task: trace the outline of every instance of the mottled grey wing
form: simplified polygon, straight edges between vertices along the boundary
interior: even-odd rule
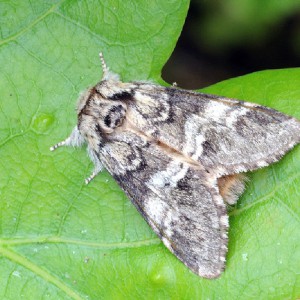
[[[204,94],[181,90],[173,88],[155,87],[156,91],[152,91],[150,87],[141,85],[135,96],[135,101],[130,107],[130,113],[128,117],[132,123],[142,131],[156,138],[170,147],[200,162],[208,170],[215,170],[219,176],[257,169],[280,159],[281,156],[295,145],[300,142],[300,122],[294,118],[281,113],[275,110],[251,103]]]
[[[160,146],[144,140],[135,134],[122,132],[119,136],[115,135],[104,147],[101,151],[100,159],[107,169],[117,181],[146,220],[170,251],[174,253],[184,264],[197,274],[204,277],[211,278],[219,276],[224,267],[226,253],[228,221],[225,205],[218,191],[216,178],[208,177],[208,174],[199,167],[197,170],[187,163],[170,157]]]

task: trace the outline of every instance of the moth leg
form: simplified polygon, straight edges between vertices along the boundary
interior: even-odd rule
[[[241,173],[237,174],[229,175],[218,178],[218,181],[219,191],[222,197],[227,204],[232,205],[236,203],[239,197],[243,192],[245,187],[245,183],[247,180],[247,176]]]
[[[71,133],[69,137],[62,141],[51,147],[50,146],[50,151],[54,151],[55,150],[59,147],[64,146],[69,146],[78,147],[82,145],[85,141],[78,129],[77,126],[76,126]]]
[[[101,163],[96,165],[95,165],[94,169],[90,176],[89,177],[85,179],[85,183],[88,184],[102,171],[103,167]]]
[[[89,177],[85,179],[85,183],[88,184],[103,170],[103,166],[102,164],[93,150],[89,147],[87,148],[88,154],[91,160],[94,164],[94,169],[90,176]]]

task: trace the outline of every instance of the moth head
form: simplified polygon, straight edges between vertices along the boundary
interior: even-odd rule
[[[92,124],[103,133],[111,133],[122,124],[125,117],[127,106],[125,100],[130,100],[132,94],[131,85],[120,81],[119,76],[110,72],[103,58],[102,52],[99,54],[102,66],[103,74],[102,80],[93,87],[89,89],[80,96],[77,106],[78,124],[80,131],[85,131],[92,130]]]

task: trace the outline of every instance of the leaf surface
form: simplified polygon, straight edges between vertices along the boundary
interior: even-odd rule
[[[247,299],[251,298],[272,299],[295,298],[300,293],[299,282],[299,192],[300,148],[296,148],[277,164],[253,173],[246,192],[230,213],[230,237],[227,270],[219,279],[213,281],[202,279],[193,274],[164,247],[107,172],[103,172],[89,185],[85,187],[84,180],[90,173],[92,166],[84,150],[66,148],[50,153],[49,147],[67,136],[76,124],[75,105],[79,92],[99,81],[101,74],[98,52],[103,50],[108,66],[125,80],[140,80],[151,79],[161,83],[160,72],[175,46],[187,12],[188,1],[109,1],[23,1],[16,5],[12,0],[0,3],[1,24],[0,35],[0,88],[1,92],[0,109],[0,299],[7,299],[144,299]],[[261,72],[226,81],[208,88],[207,92],[260,103],[300,118],[300,69]]]

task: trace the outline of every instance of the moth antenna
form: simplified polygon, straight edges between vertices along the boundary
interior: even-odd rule
[[[77,126],[75,126],[69,137],[68,137],[64,140],[54,145],[55,146],[50,147],[50,151],[53,151],[60,147],[65,146],[69,146],[78,147],[82,145],[85,141],[81,134],[80,134],[79,130]]]
[[[101,63],[103,74],[103,78],[107,77],[107,76],[109,73],[109,68],[108,68],[104,59],[102,51],[101,53],[100,51],[99,56]]]
[[[62,141],[58,143],[53,146],[50,147],[50,151],[53,151],[62,146],[65,146],[66,145],[66,141],[64,141],[66,140]]]
[[[103,53],[101,52],[100,51],[99,56],[103,72],[103,75],[102,80],[109,80],[118,81],[119,79],[119,75],[116,74],[112,72],[111,73],[108,66],[107,66],[103,56]]]

